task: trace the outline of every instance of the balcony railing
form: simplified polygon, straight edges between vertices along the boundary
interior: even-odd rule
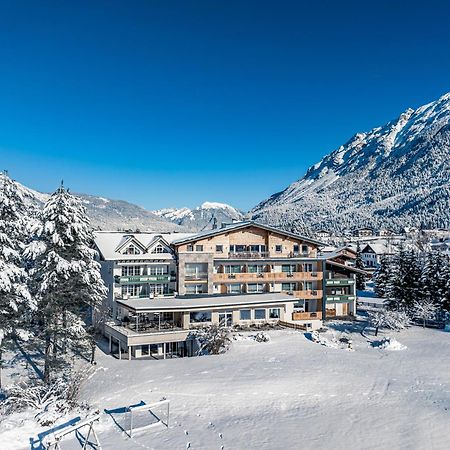
[[[188,281],[196,281],[207,280],[208,276],[208,273],[204,272],[197,272],[199,273],[191,274],[186,274],[185,276],[185,280]]]
[[[146,283],[170,282],[176,281],[176,277],[174,275],[164,274],[159,275],[145,275],[127,276],[123,276],[119,277],[119,284],[125,284]]]
[[[351,285],[355,283],[355,281],[354,279],[346,278],[336,278],[332,279],[326,279],[326,285],[329,286],[340,286]]]
[[[323,295],[323,291],[321,290],[295,290],[291,291],[283,291],[285,294],[292,295],[297,298],[306,299],[321,299]]]
[[[219,273],[213,274],[213,281],[218,282],[232,280],[237,280],[246,282],[250,282],[254,280],[263,281],[277,281],[282,282],[283,280],[290,281],[318,281],[322,279],[323,274],[320,272],[265,272],[259,273],[242,272],[233,274],[223,273]]]
[[[327,295],[326,299],[327,303],[347,303],[356,299],[355,295],[339,294],[330,294],[332,295]]]
[[[296,312],[292,313],[292,321],[303,320],[318,319],[322,319],[322,314],[321,310],[316,312]]]
[[[240,259],[238,258],[247,259],[251,259],[256,258],[254,259],[262,258],[266,258],[270,255],[269,254],[268,252],[229,252],[228,255],[229,258],[233,258]]]

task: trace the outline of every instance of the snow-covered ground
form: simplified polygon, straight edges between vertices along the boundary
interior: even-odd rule
[[[245,338],[234,341],[228,353],[221,355],[159,361],[120,361],[104,354],[100,355],[96,372],[84,388],[83,397],[102,411],[118,408],[143,401],[149,403],[165,397],[171,400],[170,428],[158,426],[131,439],[125,436],[109,414],[104,414],[97,428],[103,449],[262,449],[450,449],[450,334],[439,330],[414,327],[404,332],[383,334],[376,338],[371,334],[366,335],[373,341],[388,335],[394,337],[405,349],[391,352],[386,346],[373,345],[361,334],[362,324],[335,322],[321,336],[325,341],[337,343],[342,336],[352,340],[352,352],[344,345],[319,345],[297,330],[270,331],[270,342],[260,343]],[[19,416],[14,416],[0,424],[0,449],[26,449],[40,448],[29,441],[45,430],[28,421],[19,424]],[[77,441],[64,443],[64,449],[81,448]],[[120,424],[123,419],[119,413],[114,417]]]

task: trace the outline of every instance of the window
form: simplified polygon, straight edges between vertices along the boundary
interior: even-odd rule
[[[168,273],[168,267],[170,266],[164,265],[159,266],[153,265],[149,267],[149,275],[167,275]]]
[[[301,299],[295,303],[294,303],[293,307],[295,313],[295,311],[300,312],[304,312],[305,310],[305,300],[301,300]]]
[[[131,244],[124,250],[123,254],[130,255],[136,255],[141,253],[140,251],[135,245]]]
[[[307,245],[302,245],[302,252],[303,254],[307,254],[309,253],[309,249]]]
[[[244,245],[231,245],[230,248],[230,252],[234,253],[238,253],[245,252],[247,251],[247,247]]]
[[[275,248],[275,252],[280,253],[282,252],[282,245],[276,245]]]
[[[297,269],[295,264],[283,264],[281,268],[283,273],[289,273],[296,272],[296,268]]]
[[[206,263],[186,263],[185,266],[185,278],[188,279],[192,280],[203,279],[207,279],[207,272],[208,268]]]
[[[197,253],[198,252],[203,252],[203,245],[196,245],[195,249]]]
[[[269,319],[280,319],[280,308],[272,308],[274,309],[269,309]]]
[[[216,245],[216,252],[219,253],[223,253],[223,245]]]
[[[194,246],[192,244],[188,244],[187,247],[187,251],[190,252],[194,251]]]
[[[205,293],[206,286],[202,284],[186,284],[185,287],[186,294],[200,294]]]
[[[169,293],[169,289],[168,284],[149,284],[150,289],[150,293],[154,294],[155,296],[160,295],[168,294]]]
[[[264,286],[263,284],[253,283],[247,285],[247,293],[256,293],[256,292],[260,293],[264,292]]]
[[[263,273],[264,271],[264,266],[262,265],[248,265],[247,268],[248,273]]]
[[[264,309],[256,309],[254,310],[255,316],[255,320],[265,320],[266,318],[266,310]]]
[[[240,310],[240,320],[251,320],[251,310]]]
[[[241,273],[242,271],[242,267],[239,265],[228,265],[226,266],[225,267],[225,273],[232,274],[237,273]]]
[[[211,322],[212,319],[210,311],[199,311],[195,312],[191,312],[190,315],[190,322],[193,323]]]
[[[166,248],[163,245],[159,244],[150,252],[154,254],[166,253],[168,252]]]
[[[292,291],[296,290],[296,283],[282,283],[282,291]]]
[[[298,244],[294,244],[293,248],[293,252],[295,253],[299,253],[299,246]]]
[[[307,272],[312,272],[313,270],[313,264],[311,263],[305,263],[303,267],[304,267],[304,271]]]
[[[227,289],[228,293],[241,293],[242,289],[241,288],[241,284],[238,283],[228,284]]]
[[[122,286],[122,290],[121,288],[123,298],[124,297],[139,297],[139,296],[142,292],[142,285],[138,284],[133,284],[135,285],[130,285]]]
[[[139,276],[141,273],[141,266],[122,266],[122,276]]]

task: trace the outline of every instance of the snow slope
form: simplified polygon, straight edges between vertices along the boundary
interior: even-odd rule
[[[204,202],[203,204],[193,209],[185,207],[181,208],[170,208],[153,211],[154,214],[170,220],[175,223],[191,230],[198,231],[206,229],[211,229],[215,220],[218,226],[220,227],[222,223],[230,223],[233,221],[239,221],[243,219],[243,214],[235,208],[227,204],[216,202]]]
[[[109,415],[105,414],[99,428],[103,450],[159,449],[227,449],[245,450],[252,449],[283,450],[290,449],[415,450],[442,450],[450,448],[450,363],[450,334],[440,331],[415,327],[402,333],[391,333],[407,348],[402,351],[391,351],[375,348],[360,334],[361,326],[336,322],[325,335],[329,342],[339,338],[346,328],[353,342],[353,352],[312,343],[300,331],[270,331],[271,342],[261,344],[251,340],[241,340],[234,342],[229,352],[224,355],[159,361],[119,361],[103,354],[99,357],[98,370],[84,389],[83,396],[103,411],[143,401],[150,402],[166,397],[171,401],[171,424],[169,429],[159,427],[130,439],[124,436]],[[42,431],[26,421],[18,425],[17,418],[11,418],[8,424],[2,423],[0,434],[3,449],[30,449],[29,438]],[[79,444],[66,442],[64,449],[80,449]],[[119,422],[124,419],[116,415]]]
[[[405,225],[430,228],[450,227],[450,92],[437,100],[414,110],[409,108],[396,119],[381,127],[375,128],[368,132],[355,134],[347,143],[323,158],[320,162],[309,168],[305,176],[290,185],[283,191],[262,202],[251,211],[253,218],[276,224],[290,222],[300,217],[307,222],[321,228],[337,231],[360,226],[388,227],[400,231]]]

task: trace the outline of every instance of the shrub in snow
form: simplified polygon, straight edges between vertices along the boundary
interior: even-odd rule
[[[264,332],[259,332],[254,336],[254,340],[257,342],[269,342],[270,340],[270,338],[268,334]]]
[[[410,326],[411,323],[409,315],[404,311],[388,310],[381,310],[379,311],[368,312],[368,321],[371,326],[375,329],[375,336],[379,335],[378,334],[379,328],[387,328],[395,330],[400,331]]]
[[[433,319],[436,315],[438,308],[431,300],[422,300],[424,301],[419,301],[415,303],[415,318],[421,320],[424,328],[426,325],[426,321]]]
[[[6,398],[2,406],[3,414],[9,414],[29,409],[33,411],[34,417],[39,424],[43,426],[51,425],[60,417],[76,408],[87,409],[88,405],[79,403],[79,393],[82,383],[86,378],[88,372],[74,372],[70,378],[59,378],[48,384],[41,383],[33,384],[22,382],[11,386],[6,389]]]
[[[375,341],[371,343],[372,347],[373,347],[386,350],[395,351],[405,350],[407,347],[398,342],[395,338],[388,337],[384,337],[384,338],[378,341]]]
[[[230,337],[230,333],[229,329],[225,327],[221,327],[215,324],[210,325],[210,326],[202,328],[197,331],[195,336],[198,343],[199,349],[197,353],[198,355],[217,354],[225,353],[228,349],[231,341]]]

